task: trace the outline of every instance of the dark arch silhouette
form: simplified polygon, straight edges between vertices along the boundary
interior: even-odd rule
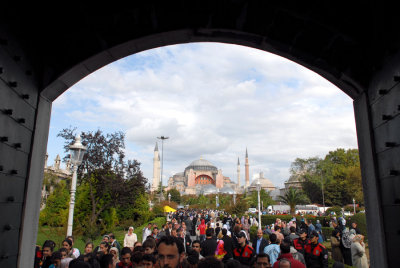
[[[133,1],[124,4],[112,3],[52,3],[24,5],[10,1],[3,3],[0,12],[0,112],[0,195],[1,227],[0,238],[7,242],[0,245],[0,267],[31,267],[36,236],[43,169],[52,101],[79,80],[109,63],[137,52],[166,45],[194,42],[221,42],[243,45],[271,52],[294,61],[314,71],[329,80],[354,99],[354,104],[368,223],[372,267],[396,267],[397,261],[395,257],[400,239],[399,229],[400,211],[399,199],[400,193],[400,112],[399,67],[400,59],[397,9],[382,1],[275,1],[211,0],[207,1]]]

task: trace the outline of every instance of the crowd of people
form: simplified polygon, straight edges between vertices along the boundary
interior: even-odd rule
[[[221,268],[252,267],[256,268],[275,267],[328,267],[328,251],[322,244],[323,237],[319,222],[314,226],[312,222],[304,219],[297,221],[295,217],[287,223],[279,219],[272,225],[258,230],[256,237],[250,240],[250,227],[259,225],[256,219],[246,216],[240,218],[234,217],[222,211],[210,210],[179,210],[167,215],[167,222],[160,227],[155,224],[150,223],[141,231],[143,240],[139,241],[133,227],[129,227],[124,239],[122,247],[113,234],[104,235],[100,244],[94,248],[93,243],[87,243],[82,254],[74,245],[73,237],[67,237],[58,251],[54,251],[56,245],[52,240],[45,241],[42,249],[37,251],[35,267],[46,268],[82,267],[95,268],[105,267],[120,268],[138,267],[149,268],[207,268],[214,267]],[[345,226],[344,218],[333,218],[330,223],[334,230],[331,237],[332,249],[332,257],[335,262],[334,267],[344,267],[344,263],[364,268],[368,267],[363,237],[354,223],[350,232]],[[266,233],[268,239],[263,238]]]

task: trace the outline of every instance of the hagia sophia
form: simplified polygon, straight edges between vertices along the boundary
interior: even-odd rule
[[[181,172],[175,174],[169,178],[167,188],[164,190],[177,189],[182,194],[193,194],[197,195],[204,194],[204,195],[221,193],[230,194],[240,194],[246,191],[251,192],[257,190],[257,186],[258,178],[250,184],[249,167],[250,169],[247,148],[246,147],[245,162],[245,176],[244,185],[241,185],[240,162],[238,157],[237,164],[237,177],[235,181],[224,175],[222,170],[218,168],[209,161],[201,158],[193,161]],[[161,163],[157,142],[154,149],[153,168],[153,177],[151,191],[155,191],[159,188],[160,178],[160,169]],[[259,173],[259,179],[261,188],[271,193],[275,193],[279,195],[279,189],[268,179],[263,177],[263,173]]]

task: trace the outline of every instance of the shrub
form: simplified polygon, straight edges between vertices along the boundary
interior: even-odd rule
[[[332,213],[330,212],[335,212],[338,217],[342,215],[342,208],[338,206],[334,206],[332,207],[327,209],[326,212],[328,214]]]
[[[322,227],[322,233],[325,240],[331,239],[330,238],[332,234],[332,230],[333,232],[334,228],[328,227]]]
[[[350,226],[352,222],[353,222],[357,223],[357,227],[360,231],[365,237],[367,240],[367,230],[366,217],[365,213],[358,213],[356,214],[350,218],[346,219]]]
[[[251,226],[249,231],[250,237],[250,241],[252,241],[255,237],[256,239],[258,228],[257,226]]]

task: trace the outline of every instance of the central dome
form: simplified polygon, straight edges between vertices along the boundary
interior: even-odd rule
[[[199,159],[192,162],[191,162],[189,166],[185,168],[185,172],[188,170],[192,169],[196,171],[196,170],[209,171],[217,171],[217,167],[216,167],[210,162],[204,159]]]

